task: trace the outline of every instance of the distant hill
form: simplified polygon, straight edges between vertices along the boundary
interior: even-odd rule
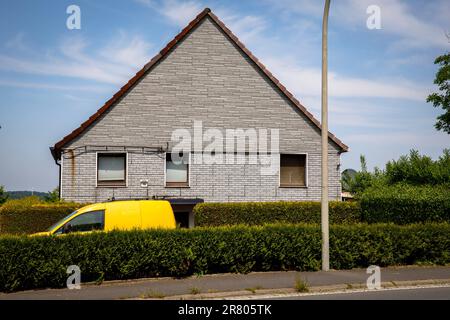
[[[47,194],[46,192],[41,192],[33,191],[35,192],[29,191],[8,191],[6,192],[8,195],[10,200],[11,199],[20,199],[29,196],[34,195],[38,197],[43,199]]]

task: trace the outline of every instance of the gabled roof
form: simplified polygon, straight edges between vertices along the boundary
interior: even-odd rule
[[[142,78],[162,59],[174,48],[176,44],[182,41],[189,33],[193,29],[206,17],[210,17],[214,22],[226,35],[234,44],[244,52],[285,96],[318,128],[321,130],[321,124],[273,75],[239,40],[211,11],[209,8],[206,8],[194,19],[171,41],[156,55],[110,99],[87,120],[76,129],[57,143],[50,149],[55,160],[60,158],[60,153],[62,148],[81,134],[110,108],[136,83]],[[342,152],[348,151],[348,146],[328,131],[329,138],[340,147]]]

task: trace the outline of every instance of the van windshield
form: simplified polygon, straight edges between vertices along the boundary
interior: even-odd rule
[[[55,227],[61,223],[74,215],[79,211],[77,210],[76,210],[67,216],[63,218],[51,226],[47,229],[48,232],[52,231]]]

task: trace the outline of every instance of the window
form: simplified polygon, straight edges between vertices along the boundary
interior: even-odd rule
[[[126,186],[126,153],[99,153],[97,160],[97,186]]]
[[[61,233],[81,232],[85,231],[104,230],[104,213],[103,209],[98,211],[93,211],[82,214],[74,218],[63,225],[61,229]],[[59,229],[57,232],[58,233]]]
[[[76,210],[72,212],[72,213],[55,223],[46,230],[46,231],[51,231],[57,226],[66,220],[69,219],[79,211],[77,210]],[[62,228],[60,228],[55,232],[61,233]]]
[[[186,187],[190,184],[187,182],[189,181],[188,170],[189,165],[188,162],[188,155],[180,155],[180,161],[172,161],[172,153],[166,153],[166,187]]]
[[[280,187],[306,187],[306,154],[280,154]]]

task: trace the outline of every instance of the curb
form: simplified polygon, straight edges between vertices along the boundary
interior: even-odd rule
[[[299,292],[293,288],[273,289],[256,289],[253,293],[248,290],[231,291],[223,292],[208,293],[190,294],[176,295],[158,298],[135,298],[132,300],[205,300],[228,299],[234,299],[238,300],[244,298],[249,298],[253,299],[260,296],[277,295],[281,297],[284,295],[305,295],[317,293],[350,292],[354,290],[360,291],[365,289],[368,290],[365,283],[352,283],[350,284],[343,284],[323,286],[316,286],[309,288],[307,292]],[[400,281],[381,282],[381,289],[390,289],[412,287],[417,287],[435,285],[450,285],[450,279],[432,279],[428,280]]]

